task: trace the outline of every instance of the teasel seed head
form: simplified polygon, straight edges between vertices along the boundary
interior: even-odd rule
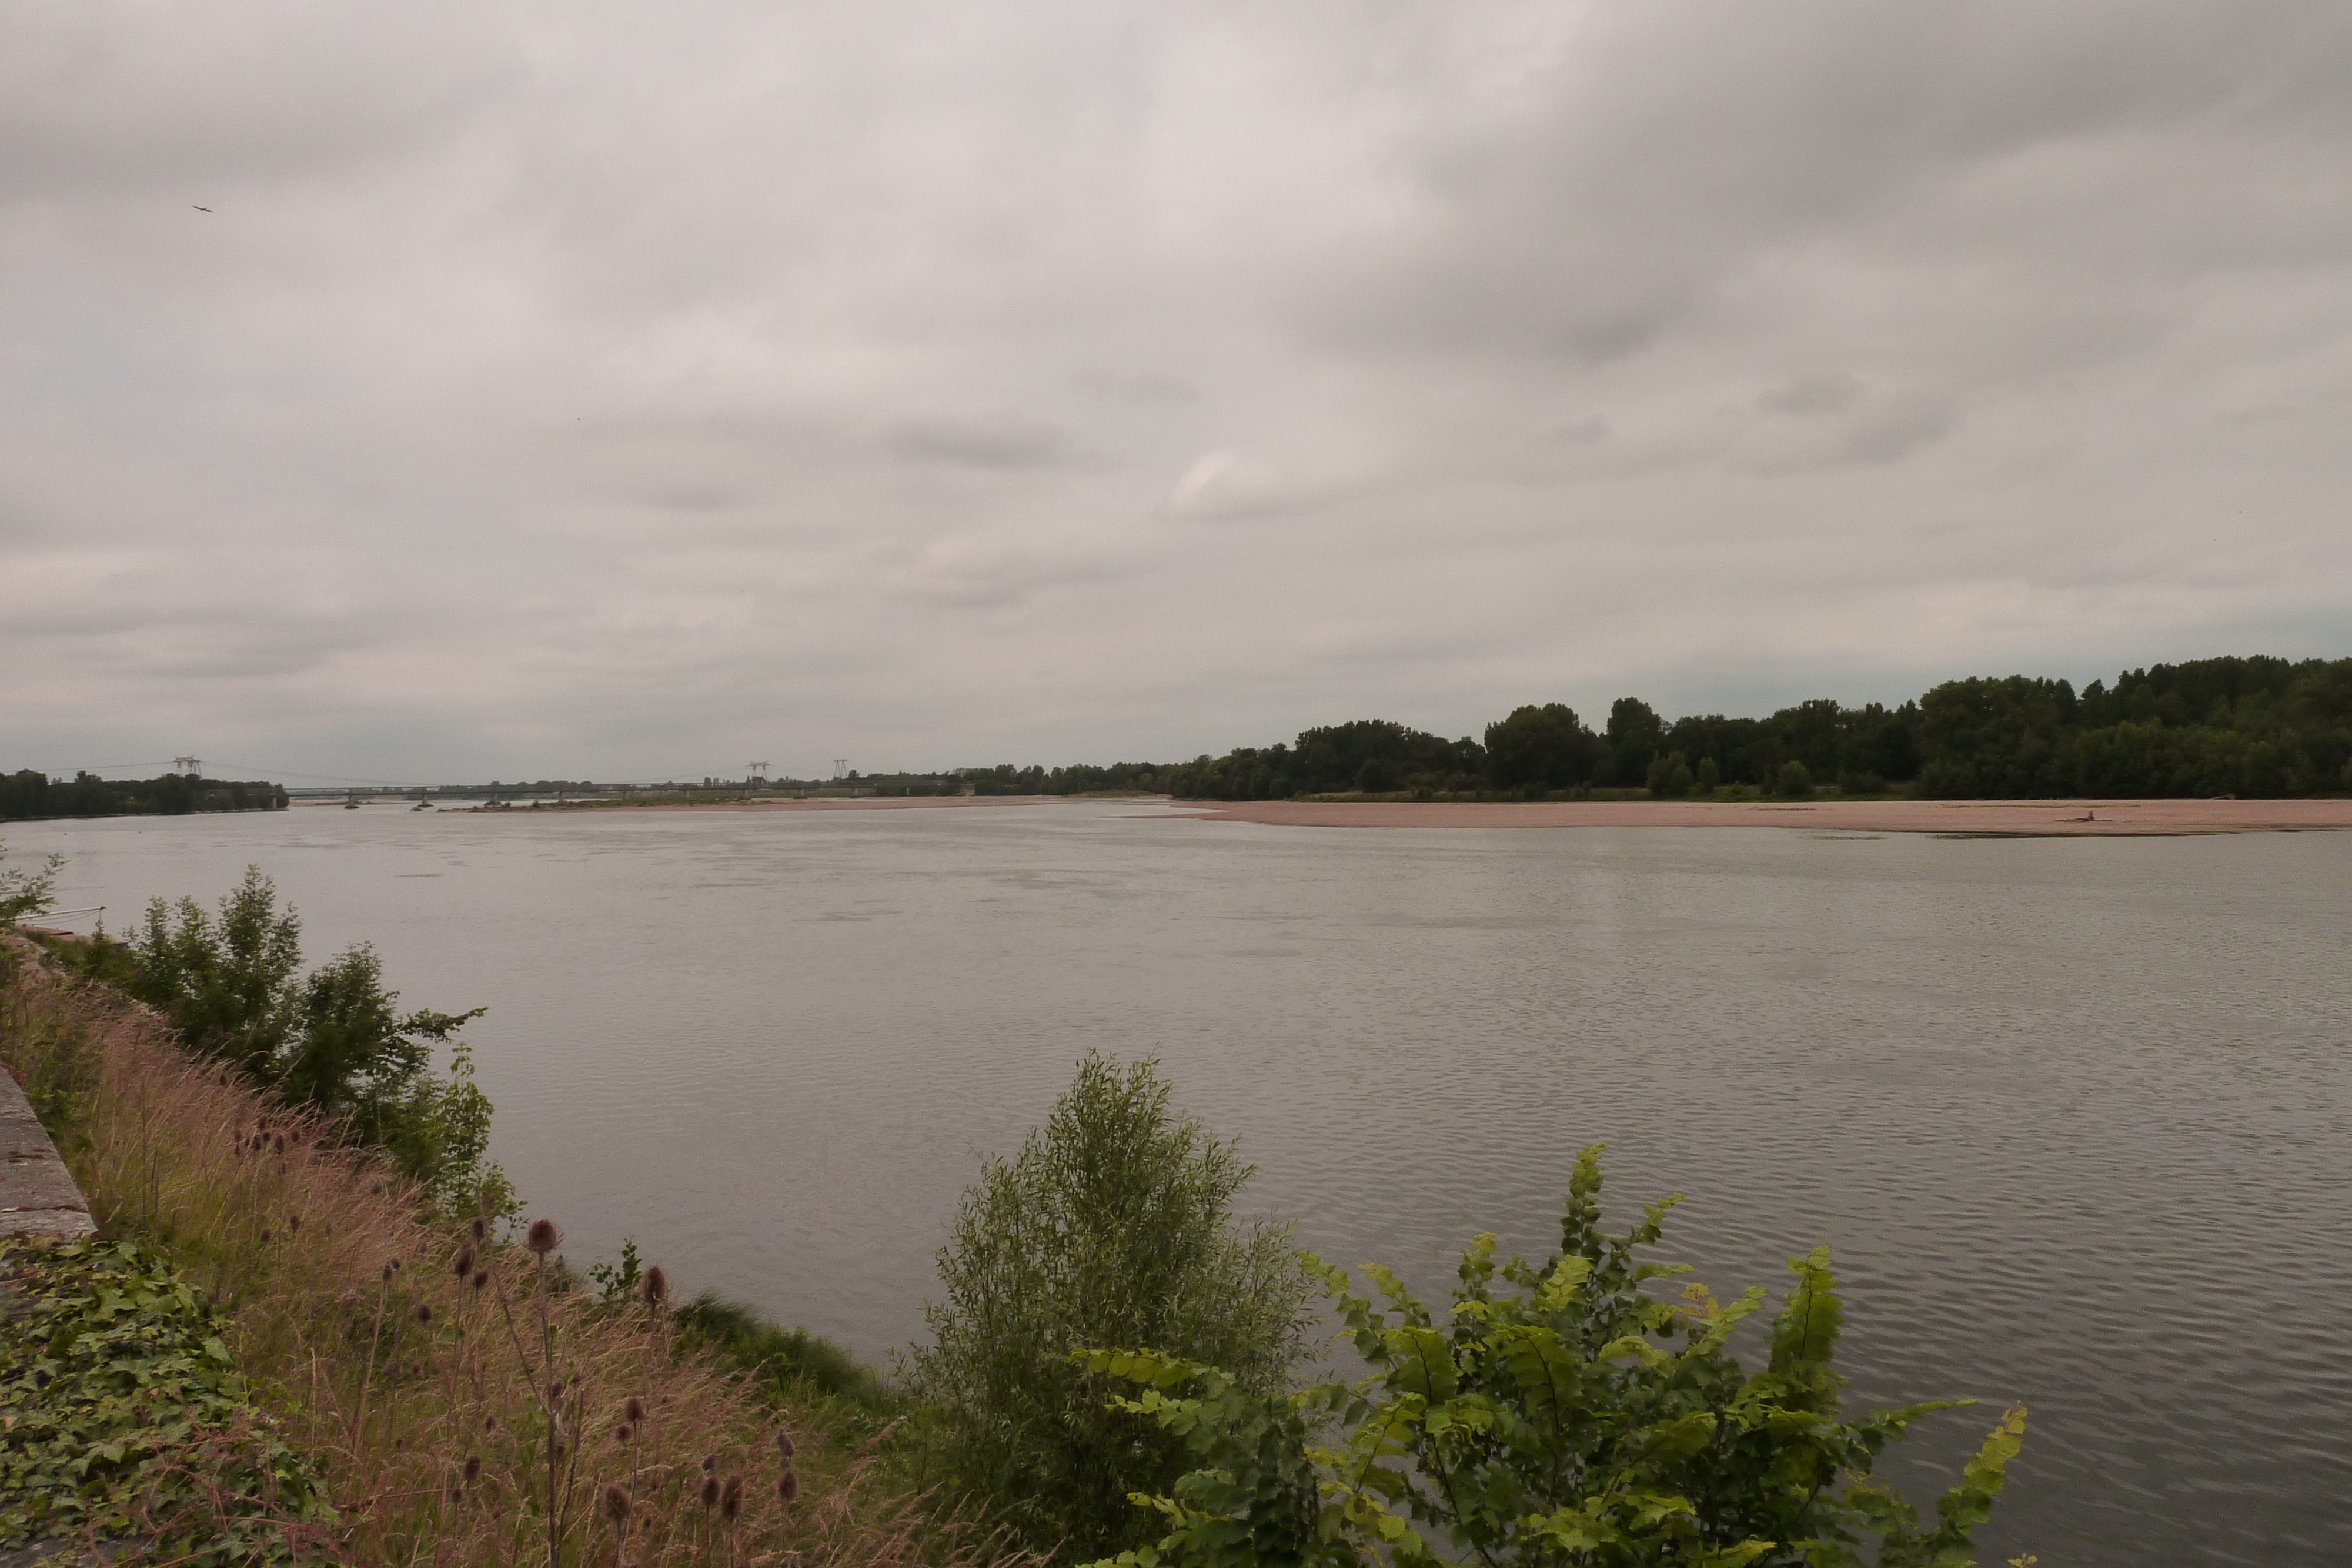
[[[482,1461],[478,1455],[468,1456],[464,1469],[464,1479],[466,1483],[469,1485],[478,1479],[482,1468]]]
[[[646,1301],[649,1305],[657,1309],[666,1304],[669,1292],[669,1283],[666,1272],[658,1264],[649,1269],[645,1277],[643,1287]]]
[[[289,1234],[299,1234],[303,1222],[300,1214],[289,1214],[287,1222]]]
[[[625,1419],[633,1423],[642,1424],[646,1416],[646,1407],[641,1398],[635,1396],[630,1396],[625,1403],[624,1413]]]
[[[384,1184],[381,1181],[377,1181],[371,1184],[369,1190],[371,1196],[383,1196],[384,1189]]]
[[[429,1303],[419,1302],[415,1310],[416,1320],[422,1325],[430,1323],[433,1316],[432,1309]]]
[[[714,1475],[705,1478],[698,1495],[702,1505],[706,1510],[715,1507],[719,1498],[720,1489],[719,1481]]]
[[[775,1441],[782,1459],[788,1468],[796,1452],[796,1446],[788,1432],[779,1429],[775,1435]]]
[[[615,1428],[615,1435],[618,1441],[624,1445],[628,1444],[635,1436],[635,1430],[629,1423],[624,1421]]]
[[[454,1262],[454,1275],[462,1280],[473,1273],[477,1258],[472,1245],[462,1247]]]
[[[553,1251],[562,1240],[562,1233],[559,1227],[551,1219],[542,1218],[532,1221],[526,1233],[526,1247],[534,1254],[542,1259]]]
[[[395,1271],[396,1266],[394,1262],[387,1261],[383,1266],[381,1271],[381,1278],[383,1282],[388,1284],[393,1278]]]
[[[487,1220],[480,1217],[475,1217],[470,1223],[470,1228],[473,1239],[477,1243],[485,1241],[487,1234]]]
[[[485,1289],[488,1281],[489,1276],[487,1270],[476,1271],[471,1281],[471,1287],[478,1292]]]
[[[616,1527],[625,1524],[629,1518],[632,1511],[631,1500],[619,1485],[608,1483],[604,1490],[603,1498],[604,1511],[608,1520]]]
[[[259,1234],[259,1244],[265,1247],[268,1246],[272,1239],[272,1232],[267,1228],[263,1228]]]
[[[795,1470],[787,1466],[779,1476],[777,1490],[780,1500],[786,1505],[792,1504],[798,1497],[801,1488],[800,1479]]]
[[[743,1505],[742,1478],[740,1474],[728,1477],[722,1488],[719,1508],[722,1518],[731,1524],[740,1517]]]
[[[714,1474],[716,1468],[716,1458],[715,1455],[705,1456],[699,1466],[706,1475]]]

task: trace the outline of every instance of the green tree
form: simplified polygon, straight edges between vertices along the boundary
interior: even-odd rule
[[[1663,1301],[1650,1282],[1684,1271],[1635,1258],[1658,1240],[1668,1198],[1621,1238],[1601,1230],[1599,1147],[1583,1150],[1571,1179],[1559,1253],[1541,1267],[1496,1260],[1496,1238],[1482,1234],[1465,1253],[1450,1312],[1433,1312],[1385,1268],[1367,1267],[1381,1299],[1355,1292],[1345,1272],[1315,1260],[1370,1375],[1267,1399],[1213,1366],[1151,1350],[1097,1349],[1078,1356],[1086,1366],[1144,1386],[1118,1407],[1182,1437],[1194,1466],[1171,1490],[1146,1499],[1164,1531],[1158,1542],[1118,1557],[1124,1568],[1427,1568],[1475,1559],[1487,1568],[1961,1568],[2023,1441],[2024,1408],[2008,1412],[1939,1503],[1934,1526],[1872,1473],[1878,1456],[1923,1416],[1966,1402],[1934,1402],[1846,1421],[1832,1361],[1843,1315],[1825,1248],[1798,1260],[1760,1370],[1749,1373],[1729,1349],[1733,1333],[1765,1304],[1761,1287],[1725,1303],[1696,1283]]]
[[[397,1010],[398,994],[383,988],[380,957],[362,944],[303,976],[299,918],[291,907],[279,911],[274,884],[254,866],[210,915],[193,899],[151,902],[140,934],[130,945],[122,988],[163,1012],[189,1048],[226,1060],[286,1100],[341,1120],[356,1141],[384,1149],[399,1170],[425,1185],[429,1199],[446,1211],[509,1214],[519,1203],[500,1168],[486,1160],[492,1105],[474,1082],[470,1051],[456,1036],[482,1009],[461,1014]],[[436,1051],[451,1052],[446,1075],[432,1071]]]
[[[13,925],[27,916],[41,915],[53,907],[55,877],[64,863],[63,857],[53,853],[47,857],[41,870],[0,869],[0,925]],[[5,840],[0,840],[0,855],[5,855]]]
[[[1571,788],[1589,782],[1600,758],[1600,743],[1571,708],[1556,702],[1538,706],[1524,706],[1486,729],[1486,755],[1494,783],[1505,788],[1538,787],[1546,789]]]
[[[1094,1556],[1143,1542],[1150,1529],[1129,1494],[1166,1490],[1186,1468],[1177,1437],[1106,1406],[1116,1385],[1072,1363],[1070,1352],[1104,1343],[1151,1343],[1227,1369],[1236,1386],[1272,1396],[1301,1354],[1307,1284],[1286,1225],[1234,1218],[1230,1205],[1252,1174],[1232,1149],[1171,1109],[1169,1086],[1149,1061],[1125,1067],[1096,1052],[1080,1062],[1074,1082],[1013,1159],[991,1158],[960,1207],[950,1244],[938,1255],[946,1300],[925,1307],[934,1341],[911,1355],[910,1389],[923,1412],[914,1443],[925,1478],[985,1506],[1034,1549]]]
[[[1791,759],[1780,768],[1775,779],[1775,789],[1780,795],[1790,798],[1808,798],[1813,793],[1814,788],[1811,771],[1802,761]]]
[[[1665,728],[1658,714],[1646,703],[1630,696],[1619,699],[1612,704],[1605,735],[1610,754],[1614,758],[1614,780],[1622,785],[1645,779],[1652,760],[1664,744]]]
[[[1654,758],[1648,771],[1647,787],[1654,797],[1661,799],[1680,798],[1688,795],[1694,784],[1694,775],[1686,758],[1680,751],[1672,751]]]

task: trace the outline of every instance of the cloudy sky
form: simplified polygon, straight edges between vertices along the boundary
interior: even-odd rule
[[[2352,653],[2352,6],[2322,3],[1614,3],[1050,0],[628,5],[15,2],[0,33],[0,768],[147,764],[185,751],[292,778],[697,777],[765,757],[782,770],[1184,757],[1370,714],[1461,735],[1526,700],[1754,713],[1812,695],[1898,699],[1948,674],[2095,674],[2212,653]]]

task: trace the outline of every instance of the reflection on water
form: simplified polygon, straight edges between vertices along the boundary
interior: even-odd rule
[[[1481,1228],[1529,1253],[1547,1250],[1573,1149],[1605,1139],[1616,1207],[1683,1189],[1667,1249],[1719,1285],[1780,1281],[1785,1255],[1827,1241],[1848,1283],[1856,1403],[1973,1394],[1990,1407],[1948,1419],[1918,1460],[1951,1464],[2008,1399],[2029,1400],[2034,1426],[1988,1560],[2032,1548],[2050,1565],[2352,1561],[2352,1243],[2345,1153],[2352,834],[2004,842],[1751,831],[1339,831],[1184,821],[1150,804],[1087,803],[1031,808],[814,814],[413,814],[395,809],[10,827],[11,850],[69,853],[68,904],[107,902],[120,923],[150,893],[216,894],[256,860],[303,909],[312,957],[370,938],[413,1005],[491,1008],[477,1030],[500,1158],[585,1260],[633,1234],[689,1289],[711,1283],[880,1356],[917,1333],[934,1248],[979,1152],[1013,1147],[1090,1045],[1165,1061],[1186,1107],[1242,1143],[1261,1171],[1254,1193],[1337,1261],[1387,1260],[1442,1295],[1458,1247]]]

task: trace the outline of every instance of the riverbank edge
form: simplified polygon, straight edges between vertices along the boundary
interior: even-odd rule
[[[1023,1560],[957,1508],[940,1508],[904,1484],[893,1464],[877,1467],[889,1422],[793,1376],[788,1364],[744,1363],[724,1322],[697,1324],[718,1298],[706,1296],[667,1313],[646,1312],[644,1290],[618,1303],[605,1300],[559,1256],[551,1260],[563,1293],[555,1299],[559,1335],[584,1334],[635,1361],[647,1404],[674,1410],[698,1402],[720,1418],[706,1436],[748,1455],[782,1453],[785,1470],[796,1468],[793,1444],[777,1441],[786,1430],[798,1435],[805,1500],[782,1511],[838,1551],[806,1542],[824,1555],[879,1568],[1024,1568]],[[227,1072],[169,1042],[160,1015],[110,988],[78,979],[23,928],[0,927],[0,1006],[21,1002],[30,979],[56,1022],[87,1028],[93,1060],[126,1044],[140,1061],[128,1078],[110,1060],[82,1090],[93,1105],[101,1099],[139,1124],[149,1161],[214,1157],[178,1134],[174,1091],[194,1090],[202,1120],[219,1121],[224,1108],[240,1129],[276,1127],[272,1154],[242,1160],[244,1132],[236,1139],[240,1162],[257,1169],[275,1160],[278,1179],[273,1204],[257,1205],[258,1249],[269,1253],[275,1210],[286,1210],[278,1255],[290,1251],[304,1218],[286,1203],[296,1186],[312,1207],[305,1246],[341,1234],[370,1253],[358,1269],[329,1269],[350,1279],[309,1281],[322,1301],[339,1283],[341,1306],[359,1312],[362,1324],[380,1257],[383,1285],[395,1293],[415,1291],[441,1266],[439,1291],[463,1298],[467,1278],[448,1271],[453,1244],[436,1238],[441,1227],[420,1208],[416,1192],[391,1179],[369,1151],[340,1148],[314,1115],[285,1109],[265,1092],[234,1083]],[[228,1255],[254,1249],[257,1238],[206,1233],[158,1235],[132,1211],[140,1197],[119,1193],[95,1170],[76,1185],[97,1230],[94,1239],[63,1245],[107,1247],[122,1236],[173,1266],[198,1293],[226,1303],[222,1337],[233,1347],[232,1366],[250,1376],[274,1427],[292,1435],[333,1413],[314,1406],[320,1386],[315,1360],[309,1379],[248,1359],[233,1323],[257,1281],[221,1276],[236,1266]],[[105,1108],[58,1116],[59,1139],[86,1162],[108,1157],[92,1141]],[[481,1269],[531,1265],[520,1239],[502,1241],[494,1234],[478,1245]],[[565,1547],[586,1552],[600,1528],[592,1505],[564,1511],[567,1535],[577,1522],[583,1539]],[[758,1516],[777,1517],[777,1490],[748,1491],[742,1530]],[[51,1542],[0,1552],[0,1568],[31,1550],[37,1562],[66,1543]],[[753,1337],[791,1337],[791,1332],[750,1317]],[[418,1322],[451,1321],[450,1301],[440,1301],[438,1316],[419,1312]],[[437,1470],[446,1466],[412,1446],[412,1458]],[[425,1267],[415,1277],[403,1269],[402,1259]],[[10,1053],[7,1079],[24,1067]],[[372,1336],[387,1327],[380,1308]],[[478,1294],[485,1275],[477,1272],[469,1288]],[[306,1445],[325,1456],[331,1443]],[[609,1426],[600,1446],[614,1446]],[[751,1561],[781,1561],[772,1552]]]
[[[1155,795],[965,796],[643,803],[604,801],[499,809],[519,810],[635,810],[662,812],[792,813],[1073,805],[1114,800],[1165,807],[1168,820],[1298,827],[1377,829],[1738,828],[1927,835],[1956,838],[2167,837],[2352,830],[2352,797],[2216,800],[2073,798],[2043,800],[1779,799],[1635,799],[1541,800],[1416,800],[1388,799],[1226,801]]]

